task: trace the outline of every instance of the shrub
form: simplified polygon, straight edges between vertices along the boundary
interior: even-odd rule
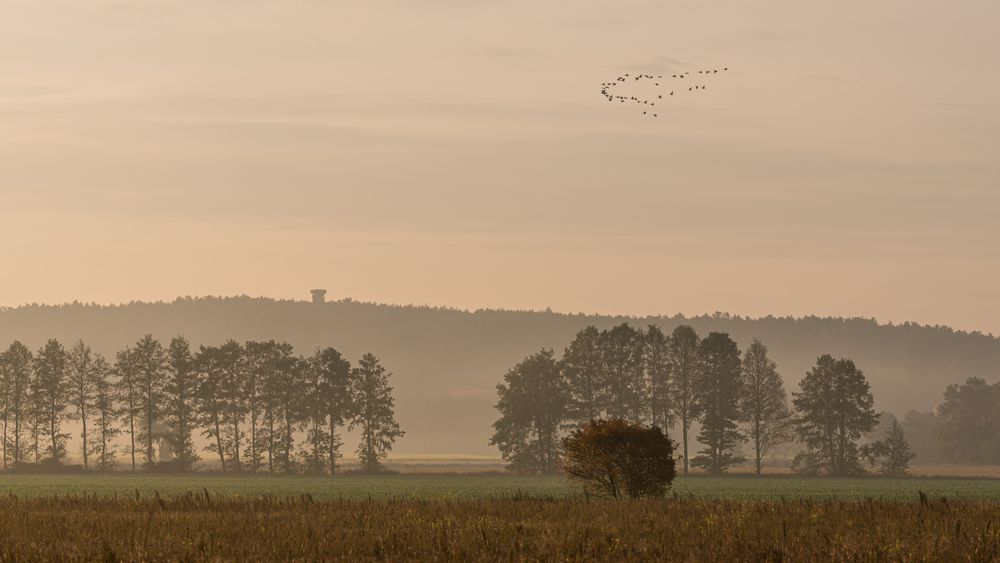
[[[592,421],[575,430],[563,440],[564,453],[560,465],[570,478],[581,483],[585,492],[617,499],[649,497],[661,497],[667,492],[675,476],[674,445],[659,428],[630,423],[620,419]]]

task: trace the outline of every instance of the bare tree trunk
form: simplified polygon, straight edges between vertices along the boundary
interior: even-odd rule
[[[240,472],[242,468],[241,464],[239,451],[240,447],[240,439],[239,422],[238,417],[234,416],[233,428],[234,436],[233,435],[234,443],[234,457],[235,471]]]
[[[224,452],[221,441],[221,427],[217,413],[213,413],[213,420],[215,428],[217,447],[220,459],[221,469],[223,473],[226,471],[226,464],[225,459]]]
[[[688,445],[688,437],[689,429],[687,413],[685,411],[682,415],[683,450],[683,474],[687,477],[689,470]]]
[[[336,427],[334,423],[334,417],[331,415],[329,419],[330,423],[329,442],[329,452],[330,474],[332,475],[336,473],[336,436],[335,431]]]
[[[250,449],[252,472],[256,474],[258,467],[258,461],[256,441],[256,414],[255,409],[251,406],[250,413],[251,422],[250,437]]]
[[[88,448],[87,433],[87,421],[86,412],[85,408],[81,408],[82,431],[83,443],[83,455],[84,469],[89,470]]]
[[[273,474],[273,458],[274,436],[274,426],[273,413],[269,412],[267,416],[268,420],[268,472]]]

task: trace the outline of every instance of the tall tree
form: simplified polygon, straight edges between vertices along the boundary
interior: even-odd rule
[[[3,428],[2,431],[2,445],[3,454],[2,467],[5,472],[8,466],[8,424],[10,412],[12,389],[12,375],[8,363],[6,351],[0,353],[0,404]]]
[[[136,471],[137,465],[136,452],[137,424],[142,417],[141,404],[141,391],[137,365],[135,359],[134,351],[130,348],[125,348],[117,353],[113,370],[117,378],[116,384],[118,388],[116,394],[121,398],[119,414],[123,421],[129,440],[129,452],[131,460],[131,471]]]
[[[263,426],[258,430],[262,453],[266,453],[267,468],[270,473],[278,471],[290,473],[298,469],[295,457],[295,436],[302,428],[305,415],[305,399],[308,362],[294,355],[294,348],[287,342],[266,341],[254,349],[254,354],[259,356],[260,396],[259,405]]]
[[[4,365],[10,391],[5,426],[10,428],[10,433],[6,433],[5,456],[10,458],[11,462],[15,467],[24,462],[28,450],[25,434],[29,427],[31,416],[31,393],[33,356],[29,349],[18,341],[14,341],[3,354]],[[8,457],[7,453],[8,446],[11,451]]]
[[[670,365],[673,395],[672,401],[681,424],[682,449],[683,453],[683,474],[687,476],[689,469],[689,431],[696,414],[695,401],[695,383],[698,377],[699,369],[698,352],[700,340],[694,329],[686,325],[680,325],[673,330],[668,341],[667,354],[667,360]]]
[[[697,411],[700,417],[701,427],[698,438],[705,447],[693,461],[693,465],[702,467],[710,474],[716,475],[724,473],[730,466],[743,461],[733,453],[741,437],[738,428],[741,367],[740,352],[736,343],[725,333],[711,332],[699,345],[700,372],[694,387]]]
[[[787,397],[782,378],[778,373],[776,363],[769,358],[767,348],[756,337],[744,353],[742,365],[742,391],[740,395],[740,407],[741,419],[744,424],[746,436],[754,446],[755,472],[759,477],[762,469],[762,459],[772,447],[789,441],[792,435],[791,412],[787,403]]]
[[[794,394],[793,402],[797,411],[797,431],[801,440],[806,444],[807,451],[795,457],[794,467],[803,472],[843,476],[863,473],[857,443],[860,437],[875,428],[879,417],[873,409],[874,400],[868,383],[863,373],[850,359],[835,360],[831,355],[823,355],[800,383],[800,392]]]
[[[263,464],[263,455],[266,449],[266,437],[258,426],[262,416],[266,418],[268,398],[264,392],[269,370],[273,361],[274,341],[267,342],[249,341],[244,344],[243,364],[244,368],[244,390],[250,426],[247,447],[244,457],[246,462],[249,466],[251,472],[256,473]]]
[[[306,453],[306,465],[308,470],[315,473],[323,473],[328,466],[331,474],[336,472],[338,460],[341,456],[340,452],[341,442],[338,430],[353,414],[352,385],[352,370],[349,362],[336,350],[330,347],[317,351],[315,355],[309,359],[307,387],[304,400],[304,404],[309,424],[307,435],[308,449]]]
[[[196,359],[200,382],[198,390],[198,409],[202,417],[201,424],[205,429],[202,433],[210,440],[207,450],[218,454],[222,471],[240,471],[238,452],[240,445],[240,430],[232,428],[240,422],[234,407],[237,403],[236,395],[240,394],[241,390],[237,385],[241,351],[240,345],[232,340],[221,346],[201,347]]]
[[[603,367],[600,332],[594,326],[589,326],[576,334],[575,338],[566,349],[560,363],[569,390],[568,418],[575,423],[579,424],[600,418],[606,408],[607,396],[607,381]]]
[[[70,400],[76,410],[76,417],[81,423],[81,447],[84,469],[89,470],[88,410],[93,399],[93,388],[94,378],[92,372],[94,368],[94,358],[90,347],[81,340],[76,343],[68,354],[68,379]]]
[[[198,375],[188,341],[183,336],[173,338],[166,352],[166,380],[163,387],[164,403],[164,415],[169,429],[166,439],[174,453],[175,462],[184,470],[189,470],[199,458],[195,450],[194,437],[196,422],[195,402],[199,384]]]
[[[139,403],[141,415],[141,430],[137,435],[138,440],[145,450],[145,462],[146,466],[152,466],[156,461],[154,448],[157,435],[154,431],[160,418],[163,400],[163,390],[166,378],[166,354],[160,342],[148,334],[137,342],[132,351],[132,358],[136,371]]]
[[[360,427],[362,431],[357,453],[363,468],[367,471],[378,471],[381,467],[380,460],[386,456],[397,438],[402,437],[405,433],[395,419],[393,389],[389,384],[390,374],[380,363],[374,354],[368,353],[363,356],[354,372],[355,385],[353,402],[356,407],[356,413],[351,423],[351,428]]]
[[[294,458],[295,444],[295,434],[301,430],[305,416],[305,380],[309,364],[303,359],[294,355],[290,344],[280,343],[278,348],[279,354],[275,367],[275,375],[271,382],[273,386],[272,391],[275,395],[275,405],[279,423],[274,436],[275,465],[285,473],[292,473],[298,468]]]
[[[90,372],[93,401],[92,409],[96,426],[94,431],[90,436],[89,453],[96,457],[95,464],[101,471],[108,471],[114,468],[117,462],[114,441],[121,433],[121,429],[116,422],[119,412],[117,392],[115,384],[111,379],[113,370],[104,357],[96,354]]]
[[[499,418],[493,425],[495,431],[490,443],[498,447],[504,459],[509,462],[508,468],[519,473],[535,473],[550,474],[557,471],[560,451],[559,427],[568,415],[571,402],[571,396],[551,350],[543,350],[524,359],[505,374],[504,383],[497,385]]]
[[[36,403],[40,408],[40,415],[43,421],[49,444],[46,452],[53,463],[59,463],[66,453],[65,444],[69,436],[61,431],[61,424],[65,420],[68,403],[68,389],[66,385],[67,369],[67,353],[59,340],[49,339],[35,356]]]
[[[645,417],[646,398],[647,394],[643,357],[645,343],[642,333],[625,323],[601,333],[600,344],[603,361],[603,368],[607,377],[606,388],[608,393],[607,410],[610,417],[622,419],[632,422],[641,422]]]
[[[649,401],[648,409],[652,425],[661,429],[666,436],[670,427],[675,423],[675,411],[672,399],[674,395],[668,338],[656,325],[649,325],[645,334],[644,359],[646,374],[648,379]]]
[[[973,377],[960,384],[953,384],[948,386],[944,394],[944,400],[937,408],[938,425],[935,433],[938,440],[940,450],[948,461],[962,463],[1000,463],[1000,384],[989,384],[983,378]]]

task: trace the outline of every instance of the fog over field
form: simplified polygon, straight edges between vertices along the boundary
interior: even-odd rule
[[[136,303],[119,306],[32,306],[0,310],[0,343],[20,339],[35,351],[49,338],[60,338],[67,346],[81,338],[108,358],[149,332],[166,343],[174,335],[185,335],[195,348],[200,344],[220,344],[227,340],[288,340],[301,354],[310,354],[319,346],[334,346],[354,363],[366,352],[375,352],[392,373],[398,421],[407,433],[394,448],[394,454],[498,454],[488,443],[496,417],[496,387],[507,370],[529,353],[553,347],[559,355],[577,331],[591,324],[603,329],[626,321],[639,328],[653,322],[667,331],[684,322],[692,325],[703,335],[711,331],[728,331],[742,348],[757,336],[768,346],[789,391],[797,391],[799,382],[821,354],[853,358],[870,380],[877,410],[888,410],[901,418],[908,409],[930,410],[941,401],[945,387],[975,375],[994,381],[1000,378],[1000,340],[989,335],[956,332],[945,327],[887,326],[863,319],[778,318],[748,319],[724,316],[632,318],[533,312],[437,309],[338,301],[321,304],[244,297],[226,298],[181,299],[168,303]],[[346,455],[353,451],[354,437],[349,437]]]

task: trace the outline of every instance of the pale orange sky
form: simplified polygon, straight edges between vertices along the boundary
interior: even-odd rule
[[[389,302],[638,314],[713,312],[874,316],[883,321],[911,320],[1000,333],[1000,3],[993,1],[770,2],[461,0],[358,2],[191,0],[114,2],[13,0],[0,5],[0,303],[171,299],[177,295],[238,294],[306,298],[309,287],[327,287],[331,296]],[[663,73],[729,65],[704,94],[671,99],[654,121],[600,97],[599,84],[624,72]]]

